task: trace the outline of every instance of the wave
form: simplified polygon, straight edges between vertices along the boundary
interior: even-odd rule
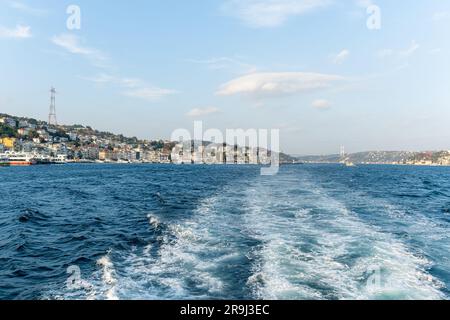
[[[150,243],[142,249],[132,253],[124,260],[125,272],[134,276],[119,279],[121,291],[125,293],[126,299],[207,299],[220,296],[224,289],[224,283],[221,278],[219,270],[225,261],[234,257],[233,249],[226,246],[225,242],[221,240],[221,235],[226,233],[223,228],[226,218],[219,217],[215,208],[218,204],[215,196],[204,200],[192,214],[192,218],[176,223],[167,222],[162,218],[153,213],[147,216],[151,230],[155,233],[156,243]]]
[[[404,244],[394,237],[364,222],[341,202],[327,195],[325,191],[304,178],[293,184],[288,184],[284,181],[276,181],[283,184],[283,190],[279,191],[273,188],[272,183],[258,185],[248,191],[246,197],[248,208],[246,215],[246,225],[251,226],[250,232],[264,244],[256,250],[253,274],[247,281],[257,299],[442,299],[441,283],[427,272],[431,264],[425,257],[413,254]],[[300,188],[306,190],[303,197],[293,198],[286,196],[286,186],[293,189]],[[285,213],[294,213],[294,217]]]
[[[411,245],[411,240],[418,241],[422,234],[430,233],[428,240],[448,243],[444,227],[422,215],[410,212],[398,205],[354,191],[345,185],[338,185],[331,179],[321,186],[316,177],[306,174],[290,176],[282,172],[276,177],[256,177],[220,188],[217,193],[200,201],[196,208],[164,206],[160,204],[155,207],[142,205],[142,212],[153,211],[133,219],[123,219],[123,226],[113,232],[114,250],[100,256],[94,251],[87,263],[92,268],[88,283],[92,286],[64,294],[64,298],[113,299],[316,299],[445,299],[443,284],[430,273],[434,265],[429,255],[434,249],[428,247],[422,251]],[[164,201],[173,202],[166,194]],[[449,252],[440,247],[438,252]],[[158,193],[156,199],[163,199]],[[106,242],[107,248],[113,242]]]
[[[116,286],[117,282],[115,269],[110,257],[110,252],[101,258],[97,261],[97,265],[101,267],[103,284],[107,288],[105,294],[105,295],[108,300],[119,300],[116,291]]]

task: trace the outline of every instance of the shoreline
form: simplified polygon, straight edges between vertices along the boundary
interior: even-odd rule
[[[210,164],[204,163],[195,163],[191,164],[187,163],[169,163],[147,162],[132,162],[128,163],[124,162],[109,162],[87,161],[72,161],[74,162],[58,163],[48,163],[26,164],[0,164],[0,167],[31,167],[54,166],[77,165],[112,165],[116,166],[121,165],[162,165],[166,166],[170,165],[179,166],[192,166],[190,165],[199,166],[243,166],[262,167],[270,165],[268,164],[252,164],[214,163]],[[429,167],[431,168],[436,167],[450,167],[450,165],[442,164],[407,164],[385,163],[356,163],[354,167],[369,166],[385,166],[408,167]],[[332,165],[346,167],[344,164],[331,162],[308,162],[306,163],[280,163],[280,166],[293,166],[316,165]]]

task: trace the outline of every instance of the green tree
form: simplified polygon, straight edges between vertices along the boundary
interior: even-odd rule
[[[17,131],[16,129],[10,127],[3,124],[0,124],[0,137],[3,138],[7,137],[10,138],[15,138],[18,136]]]

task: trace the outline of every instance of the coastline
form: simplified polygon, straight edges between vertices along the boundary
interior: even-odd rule
[[[196,163],[192,164],[186,163],[160,162],[112,162],[90,161],[68,161],[65,163],[47,163],[25,164],[16,164],[0,163],[0,167],[20,167],[53,166],[76,165],[111,165],[115,166],[145,165],[184,166],[190,166],[190,165],[211,167],[209,166],[242,166],[263,167],[268,165],[266,164],[244,164],[222,163]],[[432,168],[437,167],[450,167],[448,164],[409,164],[387,163],[357,163],[351,167],[374,166],[384,166],[407,167],[428,167]],[[280,167],[285,166],[293,166],[316,165],[330,165],[348,167],[344,164],[332,162],[307,162],[303,163],[280,163]]]

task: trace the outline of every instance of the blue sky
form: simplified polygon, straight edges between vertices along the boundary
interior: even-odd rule
[[[369,150],[427,150],[450,149],[450,89],[450,36],[450,2],[438,0],[391,1],[347,0],[164,0],[108,1],[104,0],[68,1],[54,0],[18,1],[0,0],[0,112],[47,119],[50,87],[55,86],[59,92],[57,99],[58,122],[87,124],[99,129],[146,138],[168,138],[176,128],[193,129],[193,120],[203,120],[205,128],[281,128],[281,146],[283,151],[298,154],[337,153],[343,144],[349,152]],[[69,30],[65,24],[69,16],[66,12],[68,5],[77,5],[81,10],[81,30]],[[381,9],[381,30],[367,29],[367,6],[376,5]]]

